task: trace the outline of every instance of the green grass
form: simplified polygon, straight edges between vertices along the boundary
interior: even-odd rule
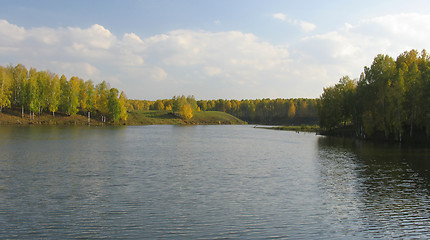
[[[303,125],[299,126],[289,126],[271,127],[267,127],[268,129],[281,130],[289,131],[304,132],[318,132],[319,130],[319,126],[315,125],[312,126],[308,125]]]
[[[158,110],[134,110],[130,112],[129,111],[127,123],[129,125],[158,125],[162,124],[179,125],[188,125],[201,124],[205,125],[222,124],[245,124],[247,123],[229,114],[223,112],[211,111],[205,111],[195,112],[193,118],[186,120],[183,119],[174,115],[170,111]]]
[[[245,124],[247,123],[227,113],[216,111],[201,111],[199,112],[195,112],[194,116],[191,120],[195,122],[197,124]]]

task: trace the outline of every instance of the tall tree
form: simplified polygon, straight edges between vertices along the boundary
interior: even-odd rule
[[[288,118],[292,118],[294,117],[296,113],[296,109],[295,104],[292,100],[289,101],[288,112]]]
[[[109,91],[107,99],[108,101],[108,107],[109,117],[113,122],[118,123],[120,119],[121,115],[121,104],[118,98],[119,91],[115,88],[111,88]]]
[[[67,112],[69,115],[73,115],[77,113],[78,111],[79,103],[80,83],[80,79],[77,77],[72,77],[69,81],[68,98],[69,100],[67,108]]]
[[[10,86],[12,81],[12,77],[10,73],[7,69],[0,66],[0,113],[4,107],[10,107],[11,103],[11,95]]]
[[[53,118],[55,118],[55,113],[58,109],[60,104],[61,96],[61,89],[60,80],[57,74],[51,80],[49,84],[49,90],[48,103],[49,101],[48,108],[51,113],[52,111]]]
[[[127,110],[127,98],[124,92],[122,90],[119,97],[120,108],[121,108],[120,118],[125,121],[126,121],[128,117]]]
[[[21,117],[24,117],[24,112],[25,108],[28,104],[27,99],[28,101],[28,94],[27,96],[28,90],[28,71],[22,64],[18,64],[18,65],[14,67],[9,65],[8,69],[12,74],[12,80],[11,89],[12,93],[11,104],[13,105],[20,106],[21,108]]]
[[[364,113],[366,117],[362,120],[366,131],[366,128],[369,135],[373,131],[369,129],[374,129],[378,131],[383,131],[386,138],[388,138],[389,130],[389,120],[387,117],[389,112],[387,106],[387,93],[392,80],[394,78],[396,71],[396,64],[392,58],[387,55],[383,55],[379,54],[374,60],[370,68],[365,67],[364,73],[363,84],[359,86],[365,86],[368,90],[368,95],[365,100],[364,105]]]
[[[90,80],[89,80],[85,82],[85,88],[87,99],[86,97],[86,102],[85,107],[83,110],[87,113],[89,123],[91,118],[91,113],[95,111],[96,109],[96,102],[97,98],[93,82]]]
[[[70,89],[68,81],[65,75],[63,73],[60,78],[60,89],[61,93],[60,108],[62,112],[67,112],[70,100],[69,101],[70,95]]]
[[[100,113],[102,117],[102,122],[105,122],[106,120],[106,116],[107,116],[109,112],[108,105],[108,94],[110,87],[105,81],[102,82],[96,85],[96,92],[97,98],[96,103],[96,107]]]
[[[34,119],[34,113],[38,111],[39,109],[39,99],[40,101],[39,94],[39,88],[37,78],[38,78],[38,74],[36,70],[37,69],[31,68],[29,72],[28,91],[28,95],[27,93],[28,98],[28,102],[29,114],[31,119]]]

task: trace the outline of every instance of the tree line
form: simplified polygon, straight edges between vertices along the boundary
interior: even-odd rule
[[[40,115],[44,112],[51,112],[54,119],[57,112],[69,115],[79,114],[98,117],[103,122],[109,121],[117,123],[121,120],[127,121],[127,111],[138,110],[161,110],[168,111],[177,116],[186,119],[191,119],[196,111],[220,111],[228,113],[250,123],[269,124],[285,124],[296,125],[317,123],[317,99],[283,99],[227,100],[223,99],[213,100],[195,100],[194,96],[174,96],[173,98],[153,101],[141,100],[128,100],[124,92],[120,92],[115,88],[111,88],[108,83],[104,81],[96,85],[90,80],[85,81],[78,77],[72,77],[68,79],[63,75],[59,76],[48,71],[38,71],[34,68],[28,69],[21,64],[14,66],[0,67],[0,112],[6,108],[19,109],[22,117],[29,116],[32,120],[36,114]]]
[[[250,123],[269,124],[290,124],[294,125],[307,124],[317,124],[318,120],[317,109],[317,99],[271,99],[241,100],[226,100],[222,99],[214,100],[200,100],[196,101],[193,96],[180,96],[168,99],[154,101],[138,100],[128,100],[128,110],[163,110],[175,112],[179,112],[179,108],[174,106],[185,106],[189,103],[188,111],[220,111],[228,113],[240,119]],[[178,115],[183,116],[183,114]]]
[[[424,139],[428,139],[430,134],[430,58],[425,49],[420,53],[415,49],[401,54],[395,59],[387,55],[380,54],[375,57],[371,66],[365,67],[358,80],[354,80],[347,76],[341,78],[337,84],[324,89],[319,101],[318,112],[320,123],[320,127],[328,131],[347,126],[351,128],[356,136],[364,138],[381,138],[398,141]]]
[[[6,67],[0,66],[0,112],[6,108],[11,108],[20,109],[23,118],[28,111],[28,116],[33,119],[35,113],[39,115],[43,112],[50,112],[55,119],[55,112],[60,112],[70,115],[81,113],[85,115],[90,119],[91,115],[99,116],[101,121],[105,122],[109,121],[117,123],[121,120],[127,120],[127,108],[126,110],[127,99],[124,92],[120,93],[118,89],[112,88],[104,81],[96,85],[90,80],[85,81],[77,77],[72,77],[68,80],[64,75],[59,76],[48,71],[38,71],[34,68],[27,69],[24,65],[19,64],[14,67],[10,65]]]

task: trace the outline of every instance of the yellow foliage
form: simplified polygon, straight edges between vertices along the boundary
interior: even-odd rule
[[[290,101],[290,106],[288,110],[288,116],[289,118],[293,118],[295,116],[296,110],[294,103],[295,102]]]
[[[193,116],[193,111],[192,106],[188,103],[180,107],[179,112],[180,116],[185,119],[191,119]]]

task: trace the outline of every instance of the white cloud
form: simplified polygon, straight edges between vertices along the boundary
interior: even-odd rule
[[[308,32],[312,31],[316,29],[316,25],[306,21],[293,19],[287,18],[287,16],[285,14],[281,13],[276,13],[271,16],[275,19],[280,20],[288,23],[291,25],[300,27],[302,31],[307,32]]]
[[[326,33],[305,37],[299,42],[292,46],[292,57],[296,64],[303,66],[306,64],[314,69],[323,68],[326,72],[326,76],[320,77],[325,86],[333,84],[343,75],[349,75],[354,78],[358,78],[364,66],[370,66],[374,58],[378,54],[388,54],[395,59],[400,53],[414,49],[420,50],[427,48],[430,41],[430,15],[410,14],[397,14],[364,19],[355,24],[345,23],[343,27]],[[309,70],[303,70],[300,75],[305,76],[310,73]],[[300,67],[297,69],[304,69],[306,68]],[[306,79],[311,79],[309,75]]]
[[[220,68],[212,66],[208,66],[204,67],[204,72],[209,76],[214,76],[218,75],[222,73],[222,70]]]
[[[286,21],[286,15],[282,13],[276,13],[271,16],[274,18],[282,21]]]
[[[19,27],[15,25],[11,24],[5,20],[0,20],[0,39],[2,43],[2,45],[5,44],[12,42],[18,41],[22,41],[26,36],[26,31],[23,27]]]
[[[323,88],[338,81],[341,76],[348,75],[354,78],[359,76],[365,65],[370,65],[374,57],[379,53],[388,54],[393,57],[412,48],[420,50],[427,48],[430,37],[430,15],[410,14],[398,14],[367,19],[354,23],[345,23],[341,28],[318,34],[308,36],[296,42],[277,45],[264,41],[254,34],[237,31],[216,32],[185,30],[177,30],[161,34],[144,37],[131,32],[118,37],[102,26],[96,24],[87,28],[34,28],[28,29],[12,24],[5,20],[0,20],[0,65],[24,63],[27,67],[49,70],[70,77],[77,76],[97,82],[104,80],[110,81],[113,86],[125,91],[130,98],[148,99],[167,98],[180,94],[194,94],[197,98],[212,99],[216,98],[311,97],[319,96]],[[274,14],[273,17],[302,28],[307,31],[315,29],[314,25],[298,20],[292,20],[281,14]]]
[[[68,28],[68,35],[71,37],[72,41],[83,43],[93,48],[110,49],[116,41],[116,37],[112,35],[110,31],[106,29],[102,26],[97,24],[95,24],[89,28],[85,29],[77,28]]]
[[[26,29],[2,20],[0,24],[0,49],[5,50],[0,57],[2,64],[11,64],[23,63],[29,67],[35,67],[39,69],[48,69],[54,72],[68,76],[78,76],[85,79],[91,79],[97,82],[103,80],[110,80],[119,86],[124,87],[129,96],[135,98],[156,98],[169,97],[193,89],[197,91],[196,86],[204,87],[202,91],[214,97],[218,97],[222,94],[216,89],[222,89],[246,82],[254,84],[267,79],[267,71],[273,70],[286,63],[289,54],[285,48],[275,46],[260,40],[253,34],[245,34],[237,31],[212,33],[201,31],[179,30],[163,34],[142,38],[133,33],[124,34],[122,38],[118,38],[102,26],[97,24],[87,28],[38,28]],[[13,39],[7,41],[2,39]]]
[[[316,27],[317,26],[313,24],[305,21],[300,21],[299,24],[301,28],[304,32],[309,32],[315,30]]]
[[[159,67],[156,67],[149,70],[150,76],[153,79],[157,81],[161,81],[167,78],[168,74],[165,71],[165,70]]]

